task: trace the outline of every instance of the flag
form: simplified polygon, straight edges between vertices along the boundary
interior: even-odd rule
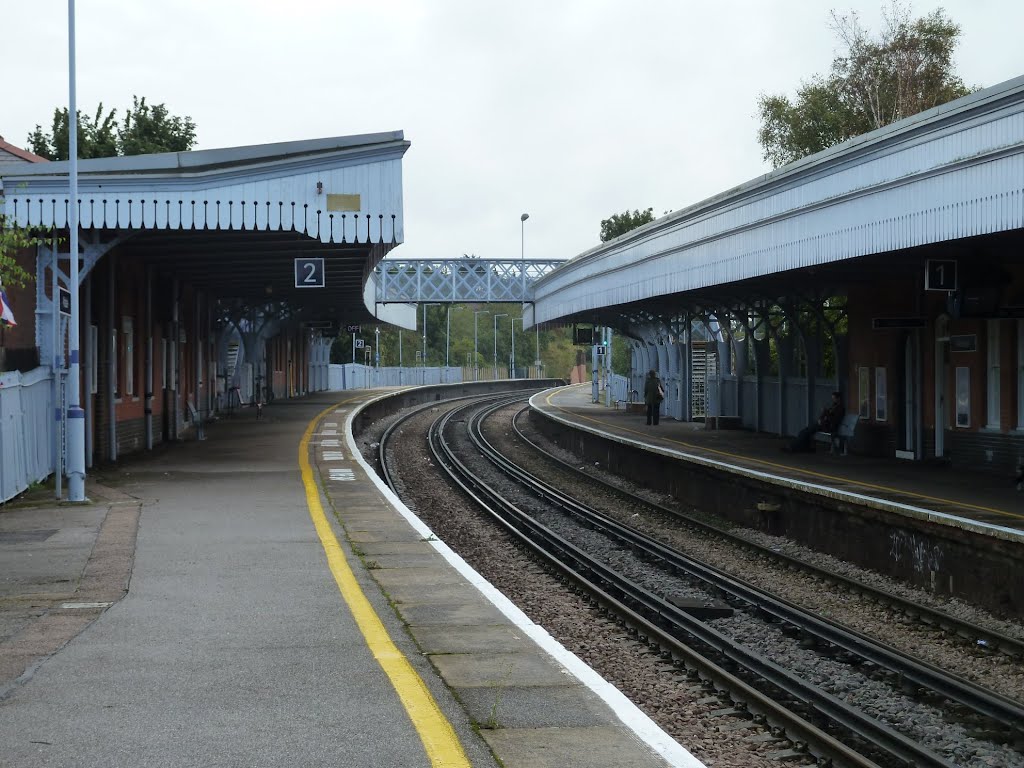
[[[0,287],[0,325],[7,326],[17,326],[16,322],[6,294],[2,287]]]

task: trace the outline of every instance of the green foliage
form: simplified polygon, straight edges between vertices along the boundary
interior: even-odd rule
[[[600,242],[607,242],[654,220],[653,208],[649,208],[643,211],[637,210],[632,211],[627,210],[620,214],[616,214],[607,219],[601,221],[600,228]]]
[[[0,286],[23,287],[32,281],[33,277],[32,273],[23,268],[15,259],[15,255],[18,250],[35,246],[40,241],[35,232],[7,224],[4,216],[0,213]],[[0,193],[0,212],[3,208],[4,198]]]
[[[39,241],[31,233],[21,228],[9,227],[4,229],[2,216],[0,216],[0,285],[16,287],[23,287],[32,281],[32,274],[16,262],[14,254],[17,250],[35,245]],[[2,205],[2,198],[0,198],[0,205]]]
[[[101,102],[92,118],[78,111],[78,155],[81,159],[190,150],[196,142],[195,125],[190,117],[171,116],[165,104],[149,105],[144,98],[133,96],[133,107],[126,111],[123,123],[118,123],[115,109],[105,113]],[[45,134],[39,124],[29,136],[28,141],[31,151],[50,160],[68,160],[69,113],[67,108],[54,110],[51,131]]]
[[[190,117],[171,116],[165,104],[147,105],[145,98],[133,97],[133,108],[126,111],[124,121],[118,132],[118,149],[120,155],[130,155],[186,151],[190,150],[196,142],[195,125]]]
[[[117,126],[115,118],[116,110],[103,115],[103,105],[101,102],[92,118],[83,115],[78,110],[78,156],[83,159],[113,156],[117,154]],[[69,156],[69,113],[67,108],[54,110],[51,132],[45,134],[39,124],[28,137],[29,147],[32,152],[50,160],[67,160]]]
[[[532,367],[536,357],[538,342],[546,376],[567,376],[575,357],[569,332],[562,328],[543,330],[538,334],[533,328],[522,331],[521,304],[445,304],[427,306],[427,365],[433,367],[445,365],[446,333],[450,307],[450,332],[447,336],[449,362],[452,367],[474,367],[474,312],[479,312],[476,323],[476,365],[483,370],[490,370],[495,364],[495,351],[499,373],[507,371],[511,352],[511,324],[515,326],[516,368]],[[423,305],[417,305],[417,330],[400,330],[394,326],[380,325],[378,335],[375,326],[364,325],[359,336],[364,342],[363,350],[356,349],[356,363],[366,363],[365,348],[371,348],[370,363],[375,362],[376,352],[372,348],[379,343],[380,366],[398,366],[400,361],[406,367],[419,366],[423,348]],[[332,343],[330,363],[349,363],[353,362],[351,334],[342,333]],[[507,316],[498,318],[496,338],[494,318],[497,313]]]
[[[941,8],[917,19],[911,19],[909,7],[894,1],[884,12],[884,29],[874,37],[861,24],[855,11],[844,17],[833,13],[831,27],[845,50],[833,60],[828,76],[816,75],[799,86],[794,102],[786,96],[761,94],[757,103],[761,125],[757,135],[766,159],[777,167],[852,138],[968,94],[972,91],[953,71],[953,55],[961,33],[960,26],[949,19]]]

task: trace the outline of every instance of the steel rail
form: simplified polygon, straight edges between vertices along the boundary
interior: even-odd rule
[[[537,538],[541,543],[530,543],[531,549],[552,550],[544,559],[561,560],[563,567],[586,586],[596,582],[601,590],[619,592],[617,599],[638,614],[645,614],[650,624],[669,627],[669,631],[694,639],[738,665],[754,673],[775,688],[800,701],[873,744],[896,760],[923,767],[952,768],[953,764],[902,734],[788,672],[778,665],[759,656],[735,641],[692,617],[666,601],[624,578],[527,515],[489,486],[459,460],[444,438],[431,437],[431,449],[439,463],[478,504],[486,500],[485,507],[520,538]],[[825,735],[826,742],[819,739],[822,733],[801,719],[801,734],[823,754],[834,748],[832,737]],[[455,411],[437,420],[432,430],[432,435],[446,428]],[[677,638],[670,647],[675,654],[682,643]],[[477,444],[477,450],[486,450]]]
[[[602,586],[616,588],[627,598],[623,601],[635,606],[643,606],[648,613],[663,621],[668,621],[684,633],[754,672],[780,689],[805,702],[855,733],[912,765],[949,767],[954,764],[906,736],[820,689],[771,661],[749,651],[746,647],[609,568],[521,511],[509,502],[505,502],[510,514],[515,515],[525,529],[542,538],[564,558],[568,558],[580,568],[600,578]],[[497,453],[483,437],[479,425],[487,415],[502,406],[489,406],[473,416],[467,425],[471,441],[484,457],[498,465],[510,466],[518,473],[523,471]],[[504,501],[496,489],[480,488],[496,502]]]
[[[827,619],[811,614],[799,606],[762,590],[739,578],[682,553],[623,523],[617,521],[568,496],[507,459],[484,437],[477,421],[471,437],[486,458],[532,493],[567,512],[588,526],[645,554],[647,560],[687,574],[692,578],[710,585],[715,591],[732,599],[755,607],[758,611],[799,629],[808,635],[899,674],[901,681],[909,681],[959,703],[1002,724],[1019,738],[1024,736],[1024,708],[1021,704],[928,663],[907,655],[888,645]]]
[[[685,513],[645,499],[638,499],[645,505],[696,528],[723,538],[735,545],[775,560],[791,568],[797,569],[825,578],[848,590],[861,593],[877,601],[891,605],[906,615],[917,617],[922,623],[938,627],[974,642],[987,650],[998,651],[1015,658],[1024,659],[1024,641],[969,622],[934,608],[920,604],[841,574],[830,572],[791,555],[774,551],[737,535],[728,530],[708,523]],[[519,416],[530,410],[528,404],[514,415],[512,425],[518,438],[535,450],[571,472],[603,486],[612,492],[633,501],[639,498],[608,481],[583,471],[543,448],[524,434],[518,424]]]
[[[392,492],[396,490],[389,464],[386,459],[386,452],[388,445],[400,426],[425,411],[435,408],[440,404],[474,400],[485,401],[499,397],[508,398],[513,392],[519,394],[525,390],[504,390],[496,392],[481,394],[473,394],[452,398],[442,401],[432,401],[419,405],[401,416],[383,432],[379,441],[377,453],[377,461],[380,475]],[[514,402],[522,398],[516,397],[510,400]]]
[[[618,599],[588,576],[589,568],[577,569],[553,556],[545,547],[517,527],[518,518],[523,514],[499,496],[493,497],[486,485],[464,466],[442,435],[452,417],[450,412],[436,419],[428,434],[428,443],[435,463],[466,496],[525,548],[566,579],[573,582],[609,613],[634,629],[640,639],[646,638],[662,648],[664,658],[697,672],[702,679],[730,692],[737,700],[742,702],[755,720],[761,719],[770,726],[781,730],[797,748],[807,747],[824,760],[820,765],[840,765],[852,768],[879,768],[878,764],[831,736],[688,646],[663,628],[661,620],[652,621],[637,611],[633,599],[627,598],[631,604]]]

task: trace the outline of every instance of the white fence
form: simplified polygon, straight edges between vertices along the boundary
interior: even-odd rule
[[[0,374],[0,502],[5,502],[25,490],[33,483],[42,481],[54,472],[54,418],[52,374],[48,368],[39,368],[27,373],[10,372]]]

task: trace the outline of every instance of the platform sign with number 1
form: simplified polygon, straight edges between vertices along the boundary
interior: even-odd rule
[[[325,267],[323,258],[297,258],[294,260],[295,278],[295,288],[325,288]]]

